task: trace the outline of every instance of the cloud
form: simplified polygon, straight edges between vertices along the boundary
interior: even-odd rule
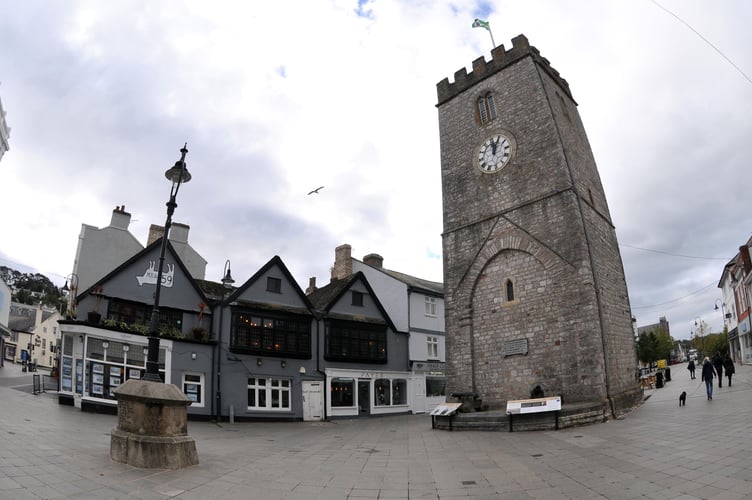
[[[629,245],[710,259],[690,259],[622,247],[623,262],[638,326],[666,315],[679,337],[688,337],[688,325],[699,315],[719,330],[722,316],[711,309],[720,292],[708,283],[718,282],[724,263],[750,235],[745,148],[751,134],[752,86],[718,51],[745,71],[752,34],[744,22],[752,13],[752,4],[668,0],[659,2],[699,31],[706,41],[655,4],[540,0],[535,2],[297,0],[245,3],[222,1],[45,2],[11,0],[0,19],[4,42],[0,50],[0,93],[11,131],[11,149],[0,162],[0,229],[4,259],[62,278],[71,271],[81,224],[107,226],[112,208],[124,204],[133,215],[132,231],[144,243],[150,224],[163,224],[169,187],[163,173],[179,158],[179,149],[187,142],[192,181],[181,188],[174,220],[191,224],[190,243],[208,260],[207,279],[219,279],[226,259],[232,260],[235,279],[242,282],[273,256],[280,255],[303,288],[311,275],[326,283],[336,245],[350,243],[356,258],[373,252],[384,255],[386,267],[436,281],[442,280],[441,247],[442,217],[436,83],[480,57],[490,58],[491,41],[487,31],[470,27],[475,16],[489,20],[496,43],[511,47],[511,38],[523,32],[571,85],[597,162],[619,239]],[[315,197],[305,194],[322,183],[327,188]]]

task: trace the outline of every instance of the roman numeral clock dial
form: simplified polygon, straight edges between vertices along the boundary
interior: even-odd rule
[[[489,137],[483,142],[478,150],[477,161],[477,165],[480,170],[485,173],[496,173],[509,163],[512,155],[512,144],[509,138],[501,134]]]

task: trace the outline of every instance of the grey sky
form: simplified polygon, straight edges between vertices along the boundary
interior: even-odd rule
[[[696,316],[719,330],[722,316],[712,310],[723,265],[751,235],[746,145],[752,136],[752,84],[738,70],[751,74],[752,3],[739,0],[535,1],[474,2],[470,1],[321,0],[265,2],[113,1],[64,2],[0,0],[0,92],[11,131],[11,148],[0,164],[0,235],[0,264],[35,269],[61,283],[71,270],[81,224],[107,226],[113,207],[124,204],[133,215],[132,232],[144,243],[150,223],[163,224],[169,188],[163,172],[175,162],[185,141],[193,180],[181,188],[174,220],[191,225],[190,244],[209,261],[206,278],[220,280],[225,259],[231,259],[235,280],[244,281],[272,257],[279,254],[303,288],[311,276],[326,284],[337,244],[351,243],[355,257],[380,252],[389,268],[437,281],[442,280],[440,168],[435,84],[481,57],[491,58],[488,31],[470,28],[475,16],[489,20],[496,43],[511,46],[511,38],[523,32],[570,84],[594,151],[620,241],[634,315],[642,326],[666,315],[675,338],[687,338]],[[679,16],[704,36],[705,41],[660,6]],[[326,187],[314,196],[306,193],[322,184]]]

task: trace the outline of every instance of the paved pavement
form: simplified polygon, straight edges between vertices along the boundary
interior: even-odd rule
[[[133,498],[146,499],[259,499],[430,498],[575,499],[612,498],[687,499],[702,498],[725,499],[752,498],[752,366],[738,366],[733,386],[715,390],[713,401],[708,401],[699,379],[690,381],[686,365],[672,365],[672,379],[664,388],[647,391],[645,404],[622,419],[584,427],[542,432],[452,432],[432,430],[428,414],[326,422],[212,424],[208,422],[189,422],[189,434],[195,439],[201,464],[182,470],[142,470],[109,460],[110,432],[117,423],[114,416],[83,413],[71,407],[58,405],[55,393],[31,395],[31,374],[21,374],[19,366],[0,367],[0,499],[76,498],[93,499]],[[687,391],[686,407],[678,407],[678,395]]]

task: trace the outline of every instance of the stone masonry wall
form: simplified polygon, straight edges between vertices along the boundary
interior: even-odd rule
[[[634,349],[628,297],[618,245],[595,161],[568,85],[531,46],[525,58],[524,44],[515,39],[515,47],[504,56],[496,48],[492,63],[473,62],[473,74],[458,72],[454,84],[443,81],[438,85],[444,224],[443,242],[447,343],[447,392],[477,391],[490,406],[501,406],[509,399],[525,398],[537,384],[549,395],[562,395],[564,402],[607,401],[609,388],[613,408],[632,406],[636,396]],[[484,174],[473,164],[479,143],[494,133],[503,133],[513,141],[512,161],[496,174]],[[493,92],[500,118],[484,126],[479,123],[475,104],[479,96]],[[528,353],[504,356],[504,344],[527,339]],[[516,301],[505,302],[505,280],[515,283]]]

